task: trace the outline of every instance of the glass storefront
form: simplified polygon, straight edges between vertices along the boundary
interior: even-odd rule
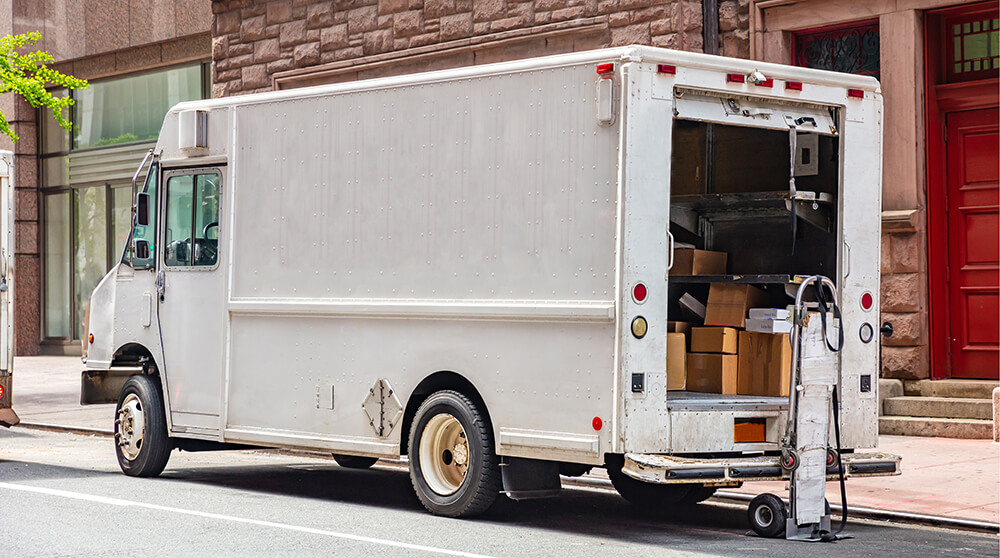
[[[59,127],[49,115],[42,115],[40,145],[43,152],[40,156],[41,186],[43,197],[43,336],[49,341],[80,339],[84,334],[82,322],[92,290],[121,256],[129,235],[132,202],[131,177],[146,151],[153,146],[166,112],[177,102],[207,98],[210,90],[206,63],[189,66],[102,81],[93,81],[88,89],[73,93],[76,103],[69,115],[73,125],[72,135]]]

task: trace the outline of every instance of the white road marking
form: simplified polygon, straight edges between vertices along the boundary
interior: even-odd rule
[[[206,518],[287,530],[386,546],[466,558],[493,558],[489,556],[402,542],[287,524],[186,509],[126,500],[35,486],[0,482],[0,489],[21,491],[124,507],[129,506]]]

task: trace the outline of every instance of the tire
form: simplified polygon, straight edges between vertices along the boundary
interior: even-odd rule
[[[766,493],[757,496],[752,500],[748,508],[748,519],[754,532],[758,535],[767,538],[778,538],[784,535],[786,528],[787,510],[780,498],[772,494]]]
[[[606,466],[609,477],[617,492],[626,500],[635,506],[652,511],[661,511],[665,509],[663,505],[678,504],[689,495],[695,485],[683,484],[675,484],[669,485],[648,483],[631,478],[622,472],[623,460],[622,456],[609,454]]]
[[[165,467],[170,455],[171,447],[166,427],[165,407],[158,378],[146,375],[135,375],[125,382],[116,407],[114,434],[116,455],[121,469],[126,475],[138,477],[154,477],[159,475]]]
[[[408,448],[411,482],[419,499],[426,509],[436,515],[451,517],[470,517],[483,513],[494,504],[502,487],[499,459],[495,456],[492,433],[484,412],[469,398],[455,391],[443,390],[430,395],[420,406],[415,415],[408,442]]]
[[[714,487],[707,487],[703,485],[693,484],[690,492],[679,501],[680,504],[693,505],[704,501],[713,496],[717,489]]]
[[[367,469],[374,465],[378,460],[378,458],[371,457],[333,454],[334,459],[338,465],[345,468],[358,469]]]

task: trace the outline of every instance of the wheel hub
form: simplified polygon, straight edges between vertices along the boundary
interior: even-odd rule
[[[470,457],[466,433],[458,419],[448,413],[442,413],[431,418],[424,428],[419,447],[419,461],[422,475],[430,488],[436,493],[442,496],[454,494],[462,485],[467,474]]]
[[[125,399],[117,412],[115,433],[116,441],[123,455],[130,461],[136,459],[141,451],[144,433],[144,416],[141,402],[136,394],[130,393]]]

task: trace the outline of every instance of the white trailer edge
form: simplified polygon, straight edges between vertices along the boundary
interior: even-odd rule
[[[734,464],[749,456],[777,463],[789,399],[666,391],[667,321],[676,319],[676,288],[708,288],[668,277],[675,235],[686,235],[702,247],[730,249],[734,274],[716,280],[757,283],[777,301],[796,275],[824,272],[838,285],[846,342],[837,358],[844,461],[859,463],[848,475],[896,474],[899,459],[852,452],[877,445],[878,310],[880,235],[881,95],[871,78],[652,48],[633,46],[374,80],[185,103],[167,114],[136,207],[136,225],[121,261],[96,288],[91,300],[82,403],[118,403],[115,425],[119,463],[128,475],[159,475],[172,449],[219,448],[242,444],[330,451],[345,465],[361,467],[408,453],[413,484],[425,507],[438,514],[463,517],[484,511],[501,491],[515,498],[553,494],[560,475],[606,465],[618,489],[631,500],[692,501],[747,480],[788,478],[788,471],[766,467],[743,479]],[[823,167],[800,173],[812,192],[789,194],[789,127]],[[698,474],[670,475],[670,462],[649,475],[648,455],[686,456],[704,464]],[[766,438],[750,442],[734,439],[734,423],[749,420],[766,424]],[[743,170],[731,168],[741,151],[764,163]],[[787,208],[799,208],[792,237]],[[799,245],[791,256],[783,238]]]

